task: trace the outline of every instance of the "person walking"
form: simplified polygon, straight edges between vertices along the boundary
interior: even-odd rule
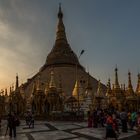
[[[122,127],[122,132],[128,132],[127,122],[128,118],[127,119],[127,114],[123,108],[121,114],[120,112],[120,116]]]
[[[119,130],[119,125],[117,117],[115,113],[112,115],[113,121],[113,128],[115,132],[117,137],[119,137],[119,133],[120,135]]]
[[[33,129],[34,127],[34,116],[32,114],[30,120],[29,124],[29,128],[31,128],[31,125]]]
[[[91,113],[89,113],[88,116],[88,127],[92,127],[93,123],[93,121]]]
[[[135,111],[131,113],[131,129],[132,131],[135,125],[136,125],[137,115]]]
[[[95,109],[93,112],[92,118],[93,126],[94,128],[98,128],[98,120],[97,111]]]
[[[8,115],[8,119],[7,120],[8,121],[8,126],[7,129],[9,128],[9,135],[11,138],[13,136],[16,137],[16,117],[15,114],[10,114]],[[7,130],[6,130],[7,131]],[[7,133],[7,132],[6,132]]]
[[[115,132],[115,128],[114,127],[115,125],[113,121],[112,114],[110,113],[108,113],[106,123],[106,134],[105,139],[107,140],[109,138],[115,138],[113,139],[118,140],[117,136]]]

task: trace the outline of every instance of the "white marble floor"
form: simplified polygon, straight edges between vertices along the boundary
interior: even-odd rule
[[[17,126],[17,135],[16,139],[12,138],[12,139],[7,136],[9,135],[5,136],[6,128],[6,121],[2,121],[2,128],[0,132],[0,140],[69,140],[67,139],[72,140],[96,140],[103,139],[103,138],[105,135],[105,128],[87,128],[87,123],[85,122],[53,122],[39,121],[35,121],[35,127],[33,128],[28,128],[23,120],[22,122],[21,120],[21,124],[18,128]],[[127,138],[131,136],[135,136],[137,132],[133,131],[129,131],[128,133],[121,133],[119,139],[122,139]]]

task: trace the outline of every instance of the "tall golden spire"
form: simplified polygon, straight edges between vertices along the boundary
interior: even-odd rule
[[[116,66],[115,71],[115,83],[114,88],[116,89],[120,89],[119,83],[118,80],[118,70]]]
[[[75,85],[73,90],[72,95],[73,96],[77,99],[78,99],[79,89],[79,85],[77,80],[76,79]]]
[[[84,98],[83,97],[84,92],[83,87],[79,81],[77,80],[76,79],[75,85],[73,90],[72,95],[73,96],[77,99],[80,100]],[[80,99],[78,99],[78,98],[79,98]]]
[[[56,39],[53,47],[50,53],[48,54],[45,65],[40,69],[42,70],[46,68],[46,66],[53,66],[55,64],[59,65],[63,64],[63,65],[65,64],[69,65],[67,64],[73,65],[77,64],[79,67],[79,65],[82,66],[79,63],[79,61],[77,56],[71,48],[67,40],[65,29],[65,27],[63,23],[63,13],[61,8],[61,4],[59,4],[58,19],[57,29],[56,34]]]
[[[140,95],[140,73],[138,73],[138,79],[136,91],[137,95]]]
[[[57,28],[56,39],[56,43],[60,41],[62,41],[66,43],[67,43],[66,33],[65,32],[65,27],[63,23],[63,14],[61,8],[61,4],[59,4],[59,8],[58,17],[58,23]]]
[[[131,74],[132,73],[128,72],[128,87],[127,91],[128,95],[130,95],[134,94],[134,92],[131,81]]]
[[[5,96],[8,96],[7,91],[7,87],[5,90]]]
[[[106,95],[107,97],[111,95],[112,92],[111,87],[110,78],[108,79],[107,88]]]
[[[16,81],[15,90],[17,90],[19,86],[18,73],[16,76]]]

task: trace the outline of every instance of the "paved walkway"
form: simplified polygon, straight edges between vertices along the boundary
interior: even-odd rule
[[[87,128],[87,123],[83,122],[79,123],[73,122],[55,122],[37,121],[35,123],[35,127],[33,128],[29,128],[26,126],[24,121],[22,121],[20,126],[18,127],[17,128],[17,136],[16,140],[102,140],[105,135],[105,128],[96,128],[98,129],[92,128]],[[127,133],[121,133],[119,137],[119,139],[126,140],[140,140],[140,136],[137,136],[135,131],[130,131]],[[8,135],[6,136],[5,137],[6,126],[6,122],[4,121],[2,121],[2,129],[0,133],[0,140],[15,140],[14,138],[10,139]]]

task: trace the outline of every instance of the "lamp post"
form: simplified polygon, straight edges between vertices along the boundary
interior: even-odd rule
[[[80,87],[78,87],[77,88],[77,92],[78,96],[77,94],[78,98],[78,117],[79,115],[80,107],[79,94],[78,88]],[[76,63],[76,81],[78,82],[78,67],[78,63]],[[82,50],[78,57],[78,61],[84,52],[84,50]],[[78,85],[78,84],[77,82],[77,87]]]

